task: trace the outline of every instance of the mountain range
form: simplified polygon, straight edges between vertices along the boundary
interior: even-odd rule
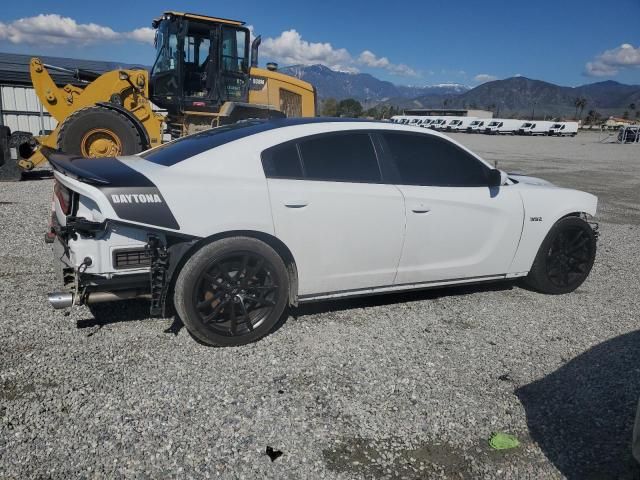
[[[280,69],[284,73],[295,76],[311,83],[317,88],[319,99],[334,98],[338,99],[355,98],[368,107],[380,104],[393,105],[400,108],[475,108],[492,110],[502,116],[528,115],[567,116],[575,115],[575,98],[585,98],[584,114],[593,109],[604,116],[620,115],[634,103],[640,111],[640,85],[626,85],[610,80],[574,87],[561,86],[552,83],[520,76],[484,83],[474,88],[455,83],[421,86],[400,86],[365,73],[351,73],[335,71],[323,65],[302,66],[298,65]]]
[[[449,83],[425,86],[404,86],[396,85],[390,82],[381,80],[367,73],[351,73],[332,70],[322,64],[306,66],[298,65],[282,68],[280,72],[305,80],[315,86],[321,99],[332,97],[337,99],[354,98],[360,101],[377,103],[396,98],[405,100],[423,96],[457,95],[469,91],[470,87],[455,83]]]

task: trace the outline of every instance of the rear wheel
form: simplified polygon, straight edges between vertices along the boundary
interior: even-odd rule
[[[88,157],[112,157],[120,155],[132,155],[143,151],[145,147],[143,138],[137,128],[130,119],[115,110],[100,106],[93,106],[76,111],[63,122],[58,134],[58,148],[67,153]]]
[[[174,302],[176,311],[191,334],[204,343],[216,346],[237,346],[255,341],[266,335],[278,324],[287,305],[289,296],[289,284],[287,270],[282,259],[270,246],[254,238],[242,237],[231,237],[205,245],[190,258],[181,270],[175,285]]]
[[[531,270],[525,280],[528,285],[542,293],[555,294],[569,293],[575,290],[585,281],[591,270],[595,259],[596,251],[596,236],[590,225],[582,219],[577,217],[565,217],[557,222],[551,229],[542,243],[538,252]]]

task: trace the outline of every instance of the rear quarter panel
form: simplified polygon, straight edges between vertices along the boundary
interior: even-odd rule
[[[522,234],[519,246],[510,268],[510,272],[525,272],[529,271],[542,242],[551,228],[559,219],[574,213],[586,213],[594,217],[597,207],[597,197],[589,193],[550,186],[521,184],[516,185],[523,199],[525,214]]]

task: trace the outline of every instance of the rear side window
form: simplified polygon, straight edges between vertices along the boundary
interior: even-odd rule
[[[488,169],[485,165],[454,144],[444,139],[429,135],[421,135],[398,133],[383,133],[384,147],[387,157],[393,161],[398,171],[401,184],[407,185],[468,187],[488,185],[487,173]]]
[[[305,172],[306,179],[311,180],[374,183],[381,183],[381,175],[372,141],[368,133],[339,133],[324,135],[299,141],[299,147]]]
[[[148,161],[166,166],[171,166],[199,154],[230,142],[258,133],[278,127],[277,122],[266,122],[258,120],[249,120],[230,125],[214,128],[181,138],[144,152],[140,156]]]
[[[297,149],[296,144],[292,142],[267,149],[262,154],[262,159],[263,167],[266,177],[271,178],[280,178],[299,179],[303,178],[303,173]]]

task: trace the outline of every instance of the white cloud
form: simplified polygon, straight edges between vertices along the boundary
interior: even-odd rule
[[[359,66],[384,69],[395,75],[408,76],[419,76],[415,70],[404,64],[394,64],[386,57],[377,57],[372,51],[364,50],[356,59],[345,48],[336,48],[330,43],[315,43],[304,40],[298,31],[292,29],[282,32],[277,38],[267,38],[262,41],[261,50],[266,56],[284,64],[300,64],[304,65],[321,64],[335,70],[355,73],[359,71]]]
[[[474,77],[475,82],[484,83],[496,80],[497,78],[496,76],[488,74],[479,74]]]
[[[282,32],[277,38],[269,38],[263,39],[261,46],[261,50],[263,54],[279,62],[287,64],[301,64],[305,65],[318,64],[323,64],[330,68],[343,71],[355,70],[349,66],[353,63],[352,57],[346,49],[336,49],[329,43],[314,43],[303,40],[301,36],[295,29]]]
[[[618,47],[604,52],[598,55],[591,61],[586,63],[585,68],[585,74],[589,76],[613,76],[619,73],[620,69],[640,67],[640,47],[637,48],[630,44],[623,44]]]
[[[142,27],[133,30],[124,34],[131,39],[139,42],[146,43],[153,45],[155,36],[155,30],[149,27]]]
[[[101,42],[134,41],[153,45],[154,29],[144,27],[124,32],[118,32],[109,27],[93,23],[79,23],[72,18],[54,14],[40,14],[8,22],[0,22],[0,40],[16,44],[43,45],[64,45],[71,44],[81,46]],[[361,66],[384,69],[395,75],[404,76],[419,76],[417,72],[406,64],[394,64],[386,57],[378,57],[368,49],[355,58],[346,48],[336,48],[329,42],[307,42],[294,28],[283,32],[278,37],[262,39],[261,52],[273,60],[286,64],[300,64],[305,65],[322,64],[335,70],[357,73]],[[253,38],[253,26],[249,26]]]
[[[92,23],[83,24],[77,23],[74,19],[56,14],[40,14],[36,16],[18,19],[9,23],[0,22],[0,40],[5,40],[16,44],[47,45],[62,45],[72,43],[82,45],[99,42],[112,42],[124,40],[132,40],[145,43],[153,43],[154,33],[151,28],[139,28],[129,32],[116,32],[112,28]]]

